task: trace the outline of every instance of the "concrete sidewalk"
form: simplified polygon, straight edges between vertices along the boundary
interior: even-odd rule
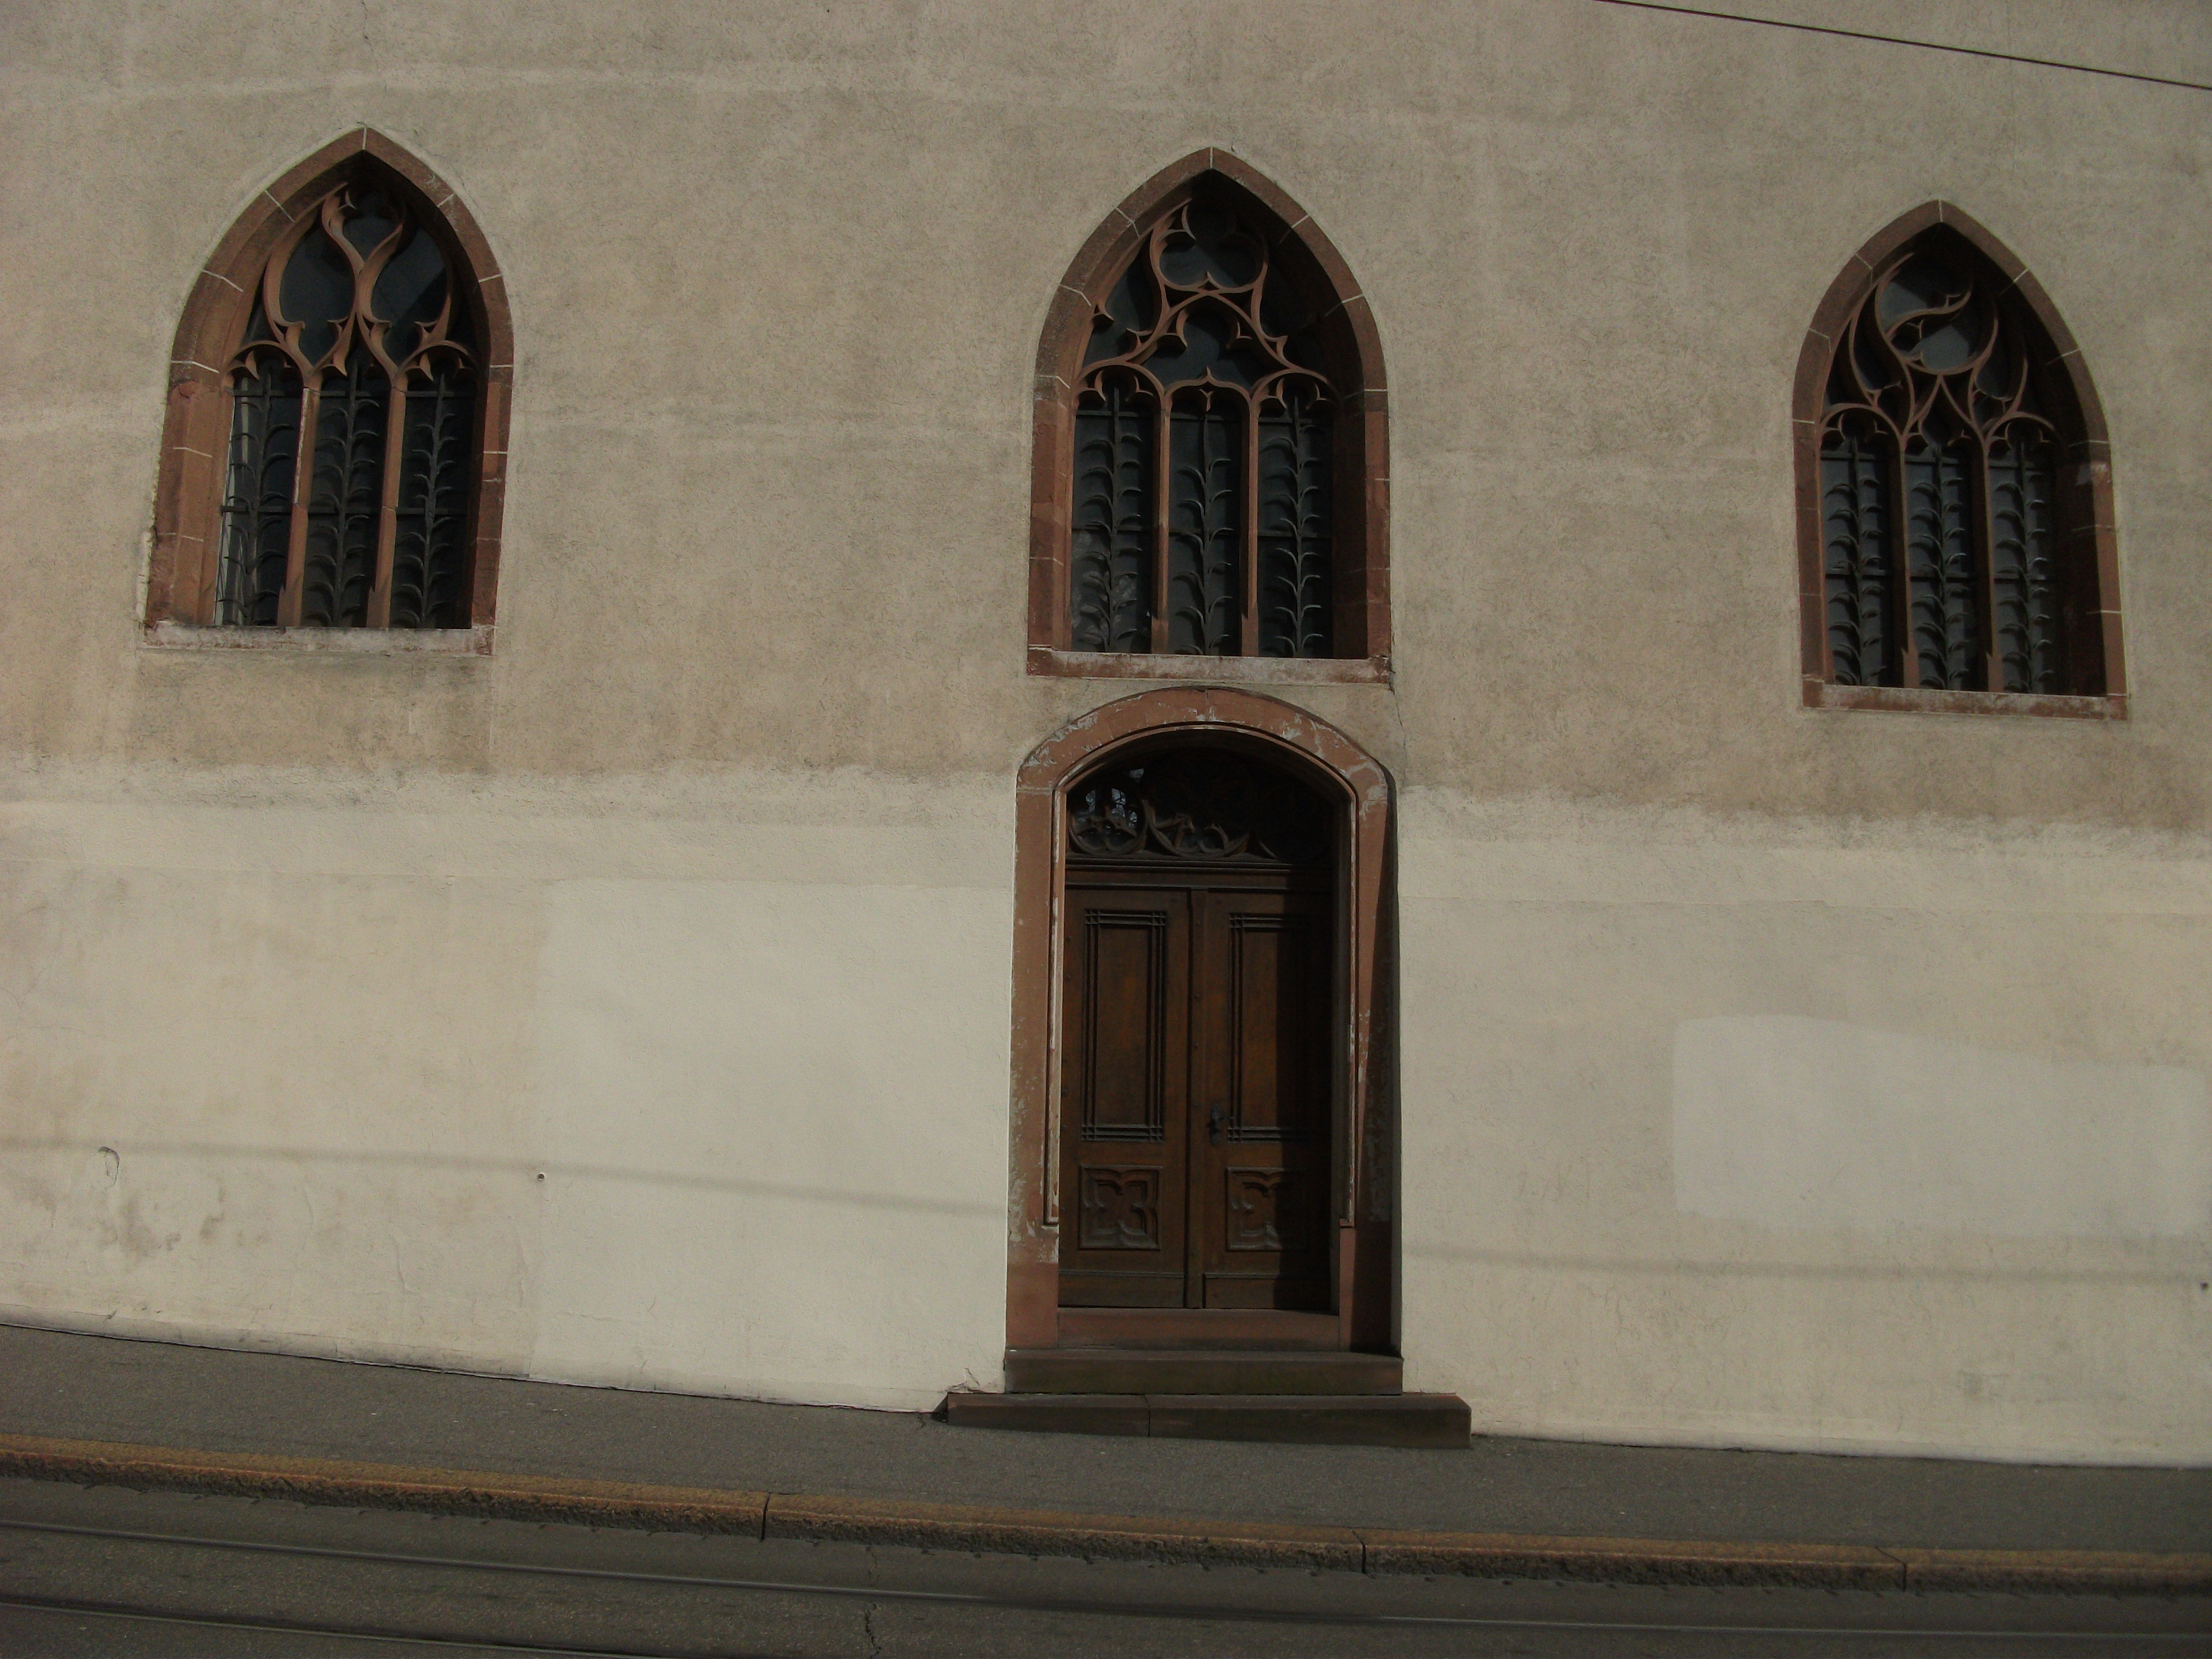
[[[1283,1560],[1285,1565],[1688,1582],[1860,1583],[2212,1592],[2212,1470],[2021,1466],[1929,1460],[1637,1448],[1482,1437],[1465,1452],[993,1433],[951,1429],[927,1417],[557,1385],[0,1327],[0,1474],[289,1495],[323,1502],[534,1515],[542,1518],[1041,1553]]]

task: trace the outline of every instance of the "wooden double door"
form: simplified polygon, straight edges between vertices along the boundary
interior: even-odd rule
[[[1328,1310],[1332,1303],[1328,1255],[1334,943],[1328,866],[1250,855],[1255,842],[1238,842],[1237,856],[1208,858],[1224,838],[1194,842],[1196,856],[1070,857],[1066,878],[1063,942],[1060,1304],[1080,1307]]]

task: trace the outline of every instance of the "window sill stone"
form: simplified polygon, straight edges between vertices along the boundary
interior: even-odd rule
[[[1863,710],[1966,714],[1996,714],[2119,720],[2127,719],[2127,698],[2124,693],[2094,696],[2040,695],[1844,685],[1808,678],[1804,682],[1804,702],[1808,708],[1826,710]]]
[[[493,625],[441,629],[287,628],[196,625],[164,621],[146,624],[141,643],[146,648],[188,651],[258,652],[338,657],[429,655],[446,657],[488,657],[492,653]]]
[[[1028,672],[1036,675],[1169,682],[1203,682],[1256,686],[1334,684],[1388,684],[1391,676],[1388,657],[1354,659],[1299,659],[1078,652],[1032,646],[1028,655]]]

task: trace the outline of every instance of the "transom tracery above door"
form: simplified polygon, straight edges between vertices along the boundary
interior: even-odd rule
[[[1072,787],[1067,796],[1068,851],[1075,858],[1313,865],[1327,860],[1331,842],[1328,806],[1295,780],[1242,755],[1214,749],[1159,752],[1109,768]]]

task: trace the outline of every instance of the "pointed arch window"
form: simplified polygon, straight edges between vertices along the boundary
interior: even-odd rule
[[[233,231],[193,292],[175,350],[148,621],[158,629],[462,630],[485,649],[493,614],[510,351],[497,275],[466,211],[434,174],[381,136],[364,129],[318,154],[269,191]]]
[[[2034,278],[1992,236],[1954,207],[1934,203],[1893,225],[1860,253],[1826,299],[1801,359],[1796,416],[1806,701],[1816,706],[2114,714],[2123,712],[2120,642],[2111,531],[2109,453],[2095,397],[2080,355]]]
[[[1372,319],[1338,256],[1304,214],[1248,167],[1219,151],[1204,151],[1161,173],[1132,196],[1091,240],[1064,281],[1039,353],[1030,663],[1035,672],[1181,678],[1371,678],[1383,673],[1389,649],[1384,389]]]

